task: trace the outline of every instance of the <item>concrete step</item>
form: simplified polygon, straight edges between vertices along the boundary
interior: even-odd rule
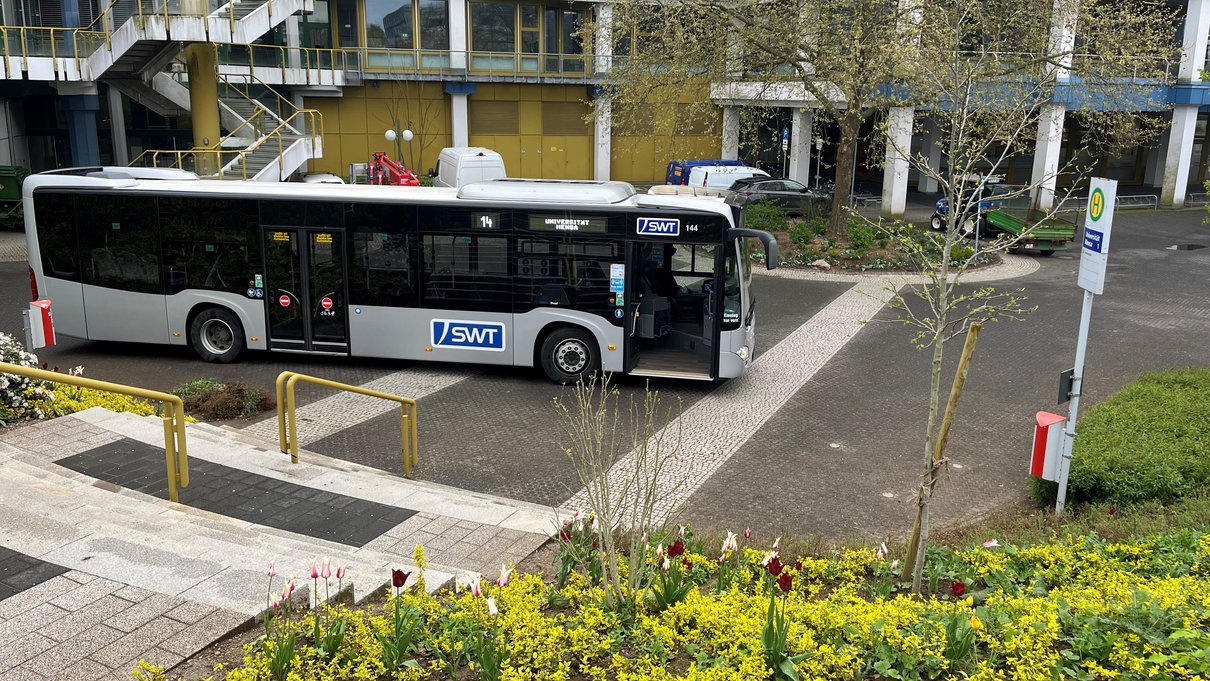
[[[348,531],[364,529],[360,546],[323,539],[181,504],[111,483],[118,449],[140,458],[139,447],[163,447],[162,419],[94,409],[0,434],[0,545],[96,577],[251,617],[264,610],[265,564],[275,561],[280,576],[297,576],[302,586],[308,561],[326,555],[350,568],[345,584],[358,600],[389,583],[391,567],[411,570],[411,549],[417,544],[425,545],[430,565],[426,574],[429,589],[505,563],[516,563],[543,543],[559,522],[552,509],[400,478],[392,474],[303,451],[296,465],[273,444],[231,429],[200,423],[187,425],[188,449],[195,471],[224,471],[223,494],[244,484],[230,469],[247,472],[250,480],[270,480],[252,486],[254,507],[273,495],[303,489],[311,509],[321,510],[351,502],[368,509],[388,507],[410,509],[391,513],[405,520],[387,522],[379,535],[372,513],[364,524]],[[198,500],[204,489],[182,491],[182,501]],[[76,455],[118,442],[109,454]],[[97,461],[91,468],[80,461]]]
[[[300,586],[307,582],[306,568],[310,560],[325,556],[349,566],[344,584],[358,600],[389,583],[391,566],[411,570],[410,559],[349,547],[246,523],[96,482],[80,475],[18,453],[0,468],[0,522],[7,547],[37,558],[109,580],[255,617],[264,610],[265,566],[272,561],[279,567],[278,589],[288,575],[296,577]],[[431,566],[425,576],[431,591],[467,572]]]

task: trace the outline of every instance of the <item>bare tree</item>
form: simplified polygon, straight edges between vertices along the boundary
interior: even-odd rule
[[[444,110],[441,100],[424,97],[424,87],[426,83],[422,81],[400,81],[392,85],[403,92],[397,99],[387,100],[385,107],[392,129],[399,133],[406,129],[412,131],[414,138],[409,142],[398,138],[396,143],[401,151],[406,154],[406,161],[413,172],[420,174],[435,165],[435,153],[441,149],[438,145],[441,136],[433,131],[440,127]],[[432,163],[428,163],[425,159],[431,159]]]
[[[664,526],[658,514],[670,490],[660,487],[667,462],[676,456],[680,446],[679,414],[672,409],[662,413],[658,391],[645,390],[642,400],[621,407],[618,390],[610,385],[608,377],[598,375],[575,386],[572,401],[555,398],[554,407],[563,420],[567,443],[564,448],[583,488],[583,494],[599,525],[602,545],[602,569],[608,608],[616,610],[634,602],[649,578],[645,559],[647,538],[652,531]],[[659,429],[657,425],[661,416],[675,426]],[[630,556],[628,564],[623,566],[623,556]]]

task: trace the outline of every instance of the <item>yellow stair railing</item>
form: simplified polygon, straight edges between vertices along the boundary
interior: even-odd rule
[[[291,463],[297,463],[299,447],[297,432],[295,385],[302,382],[393,401],[401,404],[402,442],[402,458],[405,477],[410,477],[412,465],[418,465],[417,406],[416,400],[358,386],[354,386],[291,371],[283,371],[275,380],[280,451],[291,455]]]
[[[178,502],[178,488],[187,488],[189,483],[189,471],[186,445],[184,404],[180,397],[166,393],[76,376],[35,368],[0,362],[0,373],[14,374],[44,381],[127,395],[160,402],[164,428],[165,446],[169,499],[173,502]]]

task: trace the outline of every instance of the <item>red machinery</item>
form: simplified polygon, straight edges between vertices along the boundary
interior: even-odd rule
[[[420,182],[413,172],[400,163],[392,160],[382,151],[375,151],[367,170],[368,184],[375,185],[404,186],[420,186]]]

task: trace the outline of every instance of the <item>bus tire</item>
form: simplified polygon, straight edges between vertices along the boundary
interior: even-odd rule
[[[569,327],[562,327],[549,334],[543,343],[541,351],[541,364],[549,378],[556,383],[566,385],[587,379],[599,369],[600,359],[595,338],[589,333],[581,329]]]
[[[244,330],[237,316],[225,308],[212,307],[203,310],[194,317],[190,326],[190,342],[196,354],[206,362],[229,363],[235,360],[244,350]]]

